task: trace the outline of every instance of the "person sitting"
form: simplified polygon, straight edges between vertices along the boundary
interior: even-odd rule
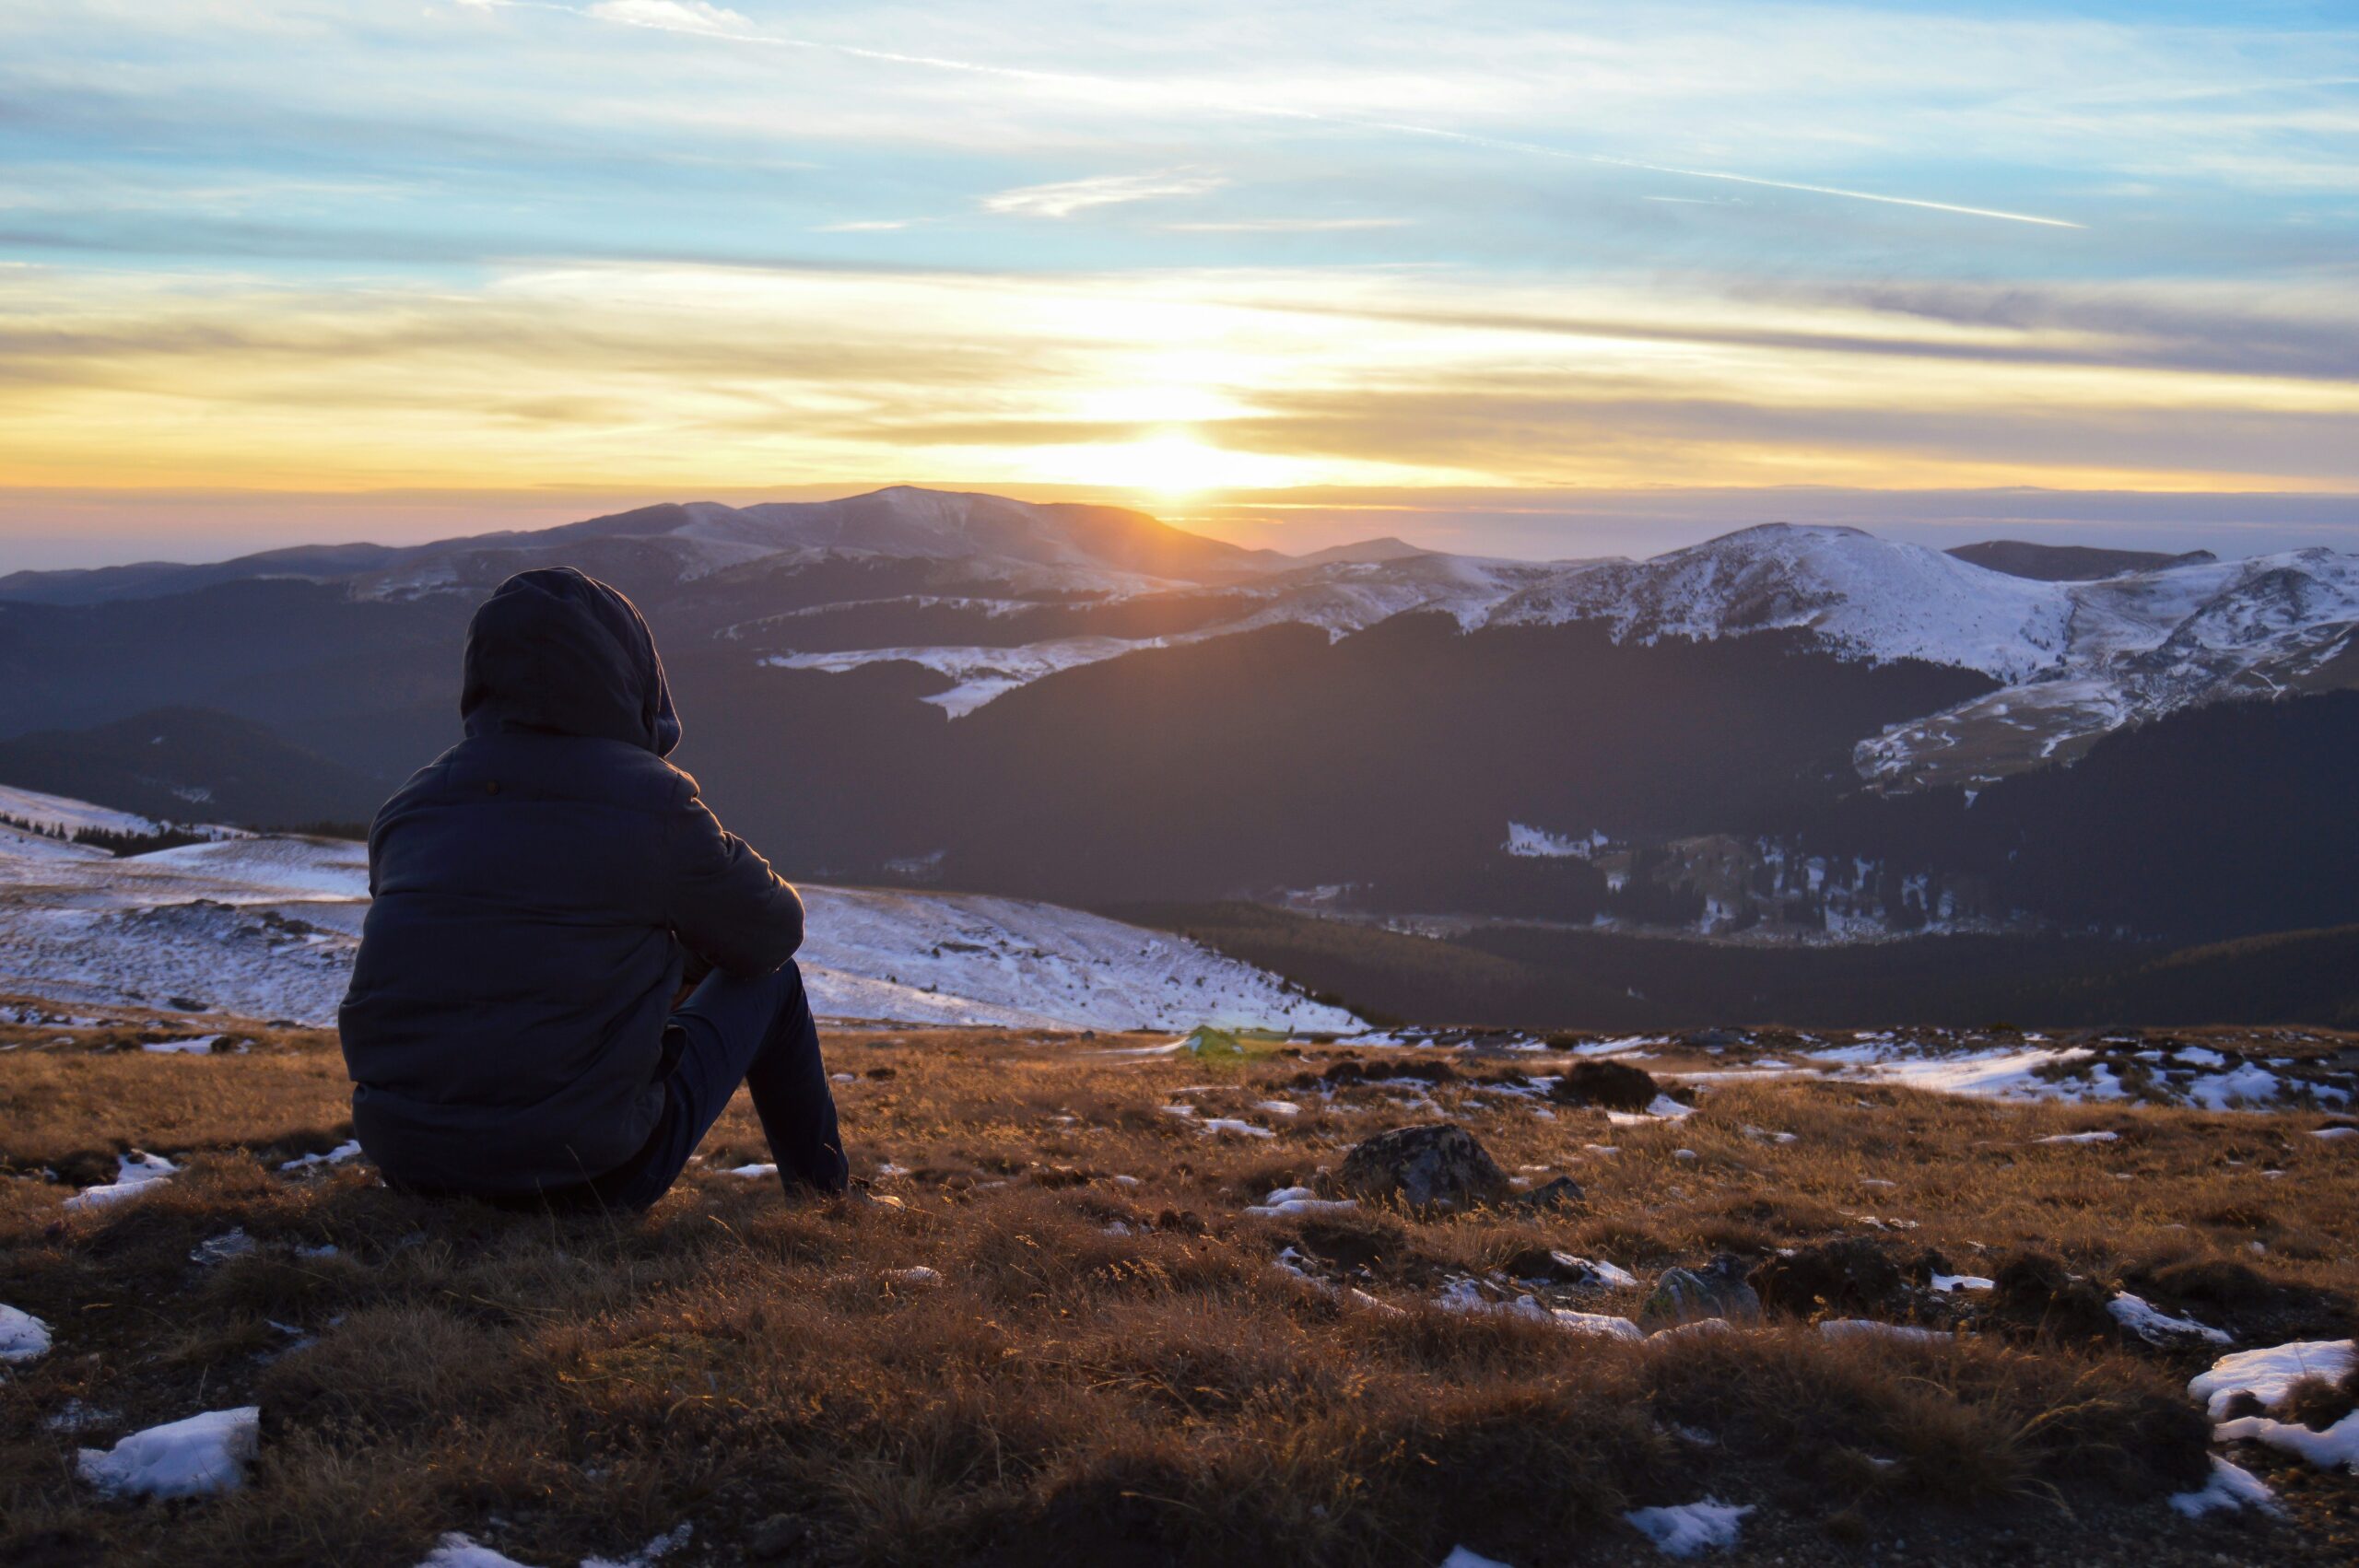
[[[844,1193],[850,1176],[813,1015],[794,963],[805,920],[799,894],[703,805],[695,779],[666,761],[682,731],[649,626],[625,594],[574,569],[560,567],[513,575],[475,612],[467,632],[460,707],[466,737],[411,778],[378,812],[369,837],[370,906],[339,1020],[358,1141],[393,1188],[507,1204],[647,1208],[670,1188],[743,1082],[788,1193]],[[680,1003],[684,975],[710,970]]]

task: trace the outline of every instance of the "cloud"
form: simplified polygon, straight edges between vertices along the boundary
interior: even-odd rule
[[[1229,183],[1224,176],[1177,170],[1144,174],[1099,176],[1005,190],[981,198],[983,210],[997,214],[1062,219],[1089,208],[1144,200],[1199,195]]]
[[[1226,233],[1289,233],[1332,232],[1391,228],[1411,226],[1415,220],[1403,217],[1341,217],[1333,218],[1282,218],[1166,223],[1156,227],[1168,232]]]
[[[1778,484],[2359,489],[2359,384],[2154,364],[2180,348],[2135,338],[2140,305],[2163,334],[2190,299],[2116,298],[2122,340],[2094,342],[2067,302],[1919,292],[1884,309],[1857,298],[1761,298],[1718,288],[1614,290],[1561,280],[1493,284],[1475,310],[1461,274],[1344,267],[1025,275],[621,263],[512,266],[478,286],[352,288],[156,275],[0,272],[0,486],[530,486],[553,477],[653,494],[697,493],[803,477],[900,474],[1003,487],[1097,476],[1115,494],[1120,451],[1177,422],[1205,446],[1283,467],[1290,485],[1561,486]],[[2228,316],[2196,327],[2234,336]]]
[[[914,220],[905,219],[873,219],[869,220],[847,220],[814,227],[813,233],[850,233],[901,230],[910,228]]]
[[[742,31],[751,27],[750,19],[740,13],[699,0],[603,0],[590,6],[587,14],[599,19],[620,24],[667,30],[706,33]]]

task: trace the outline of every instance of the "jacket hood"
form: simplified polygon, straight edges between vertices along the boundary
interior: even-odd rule
[[[682,731],[651,635],[637,607],[620,591],[569,567],[524,571],[510,578],[479,607],[468,626],[460,710],[470,737],[519,731],[620,740],[664,756],[677,746]]]

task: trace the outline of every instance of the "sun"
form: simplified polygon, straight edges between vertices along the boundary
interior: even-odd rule
[[[1229,451],[1208,443],[1189,431],[1174,429],[1124,443],[1061,448],[1042,453],[1042,467],[1066,482],[1121,489],[1174,502],[1221,490],[1273,487],[1299,482],[1297,465],[1283,458]]]

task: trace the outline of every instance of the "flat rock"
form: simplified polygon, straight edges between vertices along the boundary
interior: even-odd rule
[[[1733,1324],[1757,1322],[1762,1315],[1761,1296],[1747,1281],[1743,1260],[1724,1253],[1702,1270],[1675,1268],[1663,1272],[1639,1313],[1640,1325],[1649,1328],[1672,1327],[1715,1318]]]
[[[1747,1277],[1761,1303],[1775,1310],[1806,1316],[1825,1307],[1853,1312],[1868,1311],[1885,1304],[1903,1284],[1903,1272],[1884,1246],[1863,1238],[1844,1238],[1800,1247],[1786,1255],[1766,1259]]]
[[[1365,1140],[1349,1150],[1332,1183],[1339,1192],[1415,1209],[1462,1209],[1501,1203],[1512,1192],[1504,1172],[1469,1131],[1452,1123],[1433,1123],[1396,1129]]]

